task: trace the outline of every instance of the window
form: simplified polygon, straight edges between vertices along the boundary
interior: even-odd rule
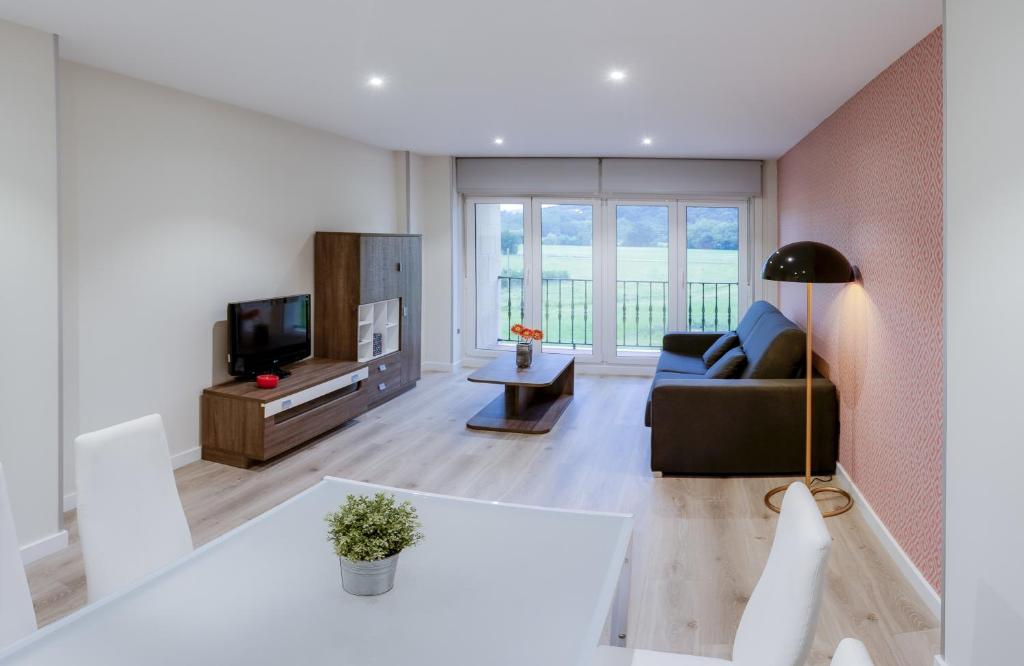
[[[731,330],[736,327],[739,317],[740,272],[741,268],[740,247],[741,209],[736,206],[687,205],[685,209],[686,225],[685,274],[686,330],[715,331]]]
[[[527,209],[527,203],[511,201],[505,202],[477,202],[473,205],[475,252],[476,334],[476,346],[481,349],[496,348],[512,342],[511,325],[524,321],[527,294],[524,290],[524,256]]]
[[[621,353],[640,352],[661,348],[662,335],[669,330],[671,300],[669,258],[669,235],[672,207],[668,205],[614,204],[615,218],[615,325],[616,352]]]
[[[747,201],[661,201],[548,198],[467,198],[467,246],[472,248],[468,298],[477,350],[510,349],[516,340],[510,327],[517,323],[544,330],[543,352],[576,354],[582,362],[650,363],[660,349],[663,335],[670,330],[718,331],[734,329],[750,299],[747,278]]]
[[[540,298],[541,308],[540,316],[532,318],[544,331],[544,351],[558,351],[571,350],[577,353],[592,353],[594,337],[594,259],[594,205],[587,203],[578,204],[541,202],[539,206],[541,265]]]

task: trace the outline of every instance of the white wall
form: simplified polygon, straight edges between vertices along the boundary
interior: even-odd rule
[[[453,299],[453,217],[452,213],[453,171],[452,158],[444,156],[423,156],[411,154],[409,172],[410,232],[423,234],[423,317],[422,356],[424,370],[450,370],[453,362],[452,335]]]
[[[59,490],[58,239],[55,44],[52,35],[0,21],[0,178],[0,346],[4,379],[0,383],[0,463],[4,465],[19,541],[23,547],[51,537],[65,538],[60,529]]]
[[[65,242],[72,245],[66,260],[66,379],[65,493],[73,491],[73,462],[69,446],[75,435],[156,411],[164,416],[172,455],[183,461],[198,456],[200,391],[223,376],[225,305],[232,301],[313,291],[313,233],[318,230],[404,232],[399,207],[404,198],[400,160],[391,152],[213,101],[62,60],[60,67],[60,124]]]
[[[1024,5],[1018,0],[947,0],[945,32],[946,68],[946,240],[947,338],[946,547],[944,590],[944,653],[948,666],[980,666],[1023,663],[1021,639],[1024,634],[1024,501],[1019,477],[1024,466],[1024,438],[1020,420],[1024,359],[1017,351],[1017,335],[1024,327],[1022,252],[1024,245],[1024,161],[1020,160],[1024,137],[1024,90],[1017,74],[1024,63],[1024,43],[1021,39]]]
[[[753,198],[752,278],[753,300],[765,300],[776,305],[779,305],[779,283],[759,278],[766,259],[779,247],[778,196],[778,177],[777,160],[765,160],[762,172],[762,196]]]

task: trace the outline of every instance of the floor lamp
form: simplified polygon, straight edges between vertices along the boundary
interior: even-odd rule
[[[814,283],[847,283],[855,280],[855,271],[847,259],[836,249],[826,244],[810,241],[800,241],[783,246],[768,258],[762,272],[762,279],[776,281],[806,283],[807,330],[806,335],[806,374],[805,483],[815,496],[825,493],[835,494],[845,498],[845,504],[824,513],[824,517],[832,517],[849,511],[853,505],[853,499],[847,491],[837,487],[824,485],[812,486],[812,429],[813,329],[812,288]],[[769,491],[764,498],[765,506],[778,513],[782,508],[774,504],[771,499],[786,490],[788,486],[780,486]]]

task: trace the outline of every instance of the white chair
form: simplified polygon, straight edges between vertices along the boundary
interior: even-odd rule
[[[0,464],[0,649],[35,631],[37,627],[36,619],[18,542],[3,469]]]
[[[831,662],[831,666],[874,666],[872,661],[863,643],[858,640],[851,638],[845,638],[839,644]]]
[[[794,482],[786,491],[772,547],[764,570],[743,613],[734,643],[732,661],[714,658],[607,647],[599,647],[596,666],[708,666],[732,664],[744,666],[802,666],[809,652],[818,620],[831,539],[815,500],[803,482]]]
[[[86,574],[89,600],[93,601],[126,588],[153,571],[193,551],[191,535],[176,487],[161,416],[155,414],[77,437],[75,441],[75,455],[77,490],[77,516]]]

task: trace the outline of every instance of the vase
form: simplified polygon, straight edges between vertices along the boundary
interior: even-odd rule
[[[516,346],[516,364],[518,368],[528,368],[532,364],[533,348],[532,342],[519,342]]]
[[[398,560],[400,553],[380,560],[366,561],[357,561],[339,557],[343,589],[350,594],[361,596],[374,596],[384,594],[393,588]]]

